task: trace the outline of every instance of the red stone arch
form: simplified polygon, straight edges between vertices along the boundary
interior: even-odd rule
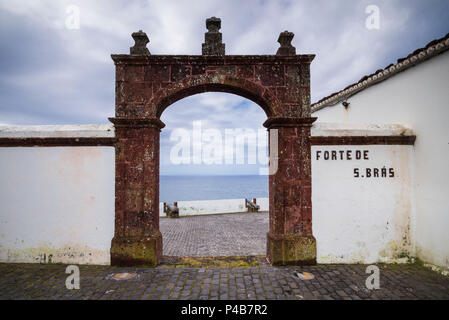
[[[254,102],[260,106],[268,117],[274,117],[280,108],[280,103],[275,94],[258,83],[245,79],[227,76],[208,75],[204,76],[190,76],[179,82],[174,83],[157,91],[150,102],[148,108],[156,110],[156,117],[159,118],[167,107],[177,101],[189,96],[206,92],[224,92],[238,95],[248,99]]]
[[[278,40],[281,45],[275,55],[263,55],[227,56],[219,34],[220,20],[212,17],[206,23],[209,30],[206,34],[202,55],[183,56],[169,55],[151,55],[146,47],[149,40],[144,32],[133,33],[135,44],[128,55],[112,55],[116,68],[116,94],[115,117],[109,120],[114,123],[116,139],[115,212],[115,229],[111,247],[111,265],[157,265],[162,259],[162,236],[159,230],[159,148],[160,130],[165,126],[160,119],[162,112],[171,104],[185,97],[204,92],[218,91],[240,95],[257,103],[266,112],[267,120],[264,124],[276,138],[270,149],[276,145],[276,156],[270,153],[269,199],[270,223],[267,238],[267,258],[273,264],[279,265],[316,263],[316,241],[312,234],[310,128],[315,118],[310,118],[310,64],[315,55],[296,55],[295,49],[291,44],[293,33],[282,32]]]

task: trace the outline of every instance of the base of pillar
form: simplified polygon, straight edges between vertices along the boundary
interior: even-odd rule
[[[274,236],[268,232],[267,237],[267,260],[273,265],[312,265],[316,264],[316,239],[312,236],[298,236],[294,235],[278,236]]]
[[[141,238],[113,237],[111,245],[111,265],[116,266],[139,266],[156,267],[161,262],[162,256],[162,236],[160,232],[153,236]]]

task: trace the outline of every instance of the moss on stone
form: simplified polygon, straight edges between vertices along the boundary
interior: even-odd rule
[[[268,257],[269,261],[274,265],[311,265],[316,264],[316,239],[312,236],[287,236],[280,238],[276,238],[268,235],[267,239]]]
[[[160,263],[162,251],[162,237],[160,234],[150,237],[141,239],[137,238],[113,238],[111,246],[111,265],[124,266],[142,266],[155,267]]]
[[[162,263],[160,267],[165,268],[170,268],[174,267],[181,268],[244,268],[259,266],[265,263],[265,256],[232,256],[228,257],[171,257]]]

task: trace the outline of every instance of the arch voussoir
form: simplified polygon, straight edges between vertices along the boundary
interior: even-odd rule
[[[178,82],[170,84],[158,90],[154,95],[147,108],[155,111],[155,117],[159,118],[167,107],[177,101],[189,96],[205,92],[225,92],[239,95],[255,102],[262,108],[268,117],[274,116],[278,113],[280,103],[275,94],[263,86],[253,81],[228,75],[223,75],[212,73],[211,74],[192,76],[185,78]]]

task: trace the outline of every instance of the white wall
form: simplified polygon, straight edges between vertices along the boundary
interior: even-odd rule
[[[317,241],[317,263],[363,263],[386,262],[406,262],[408,257],[413,256],[412,240],[413,236],[410,230],[410,214],[412,205],[410,196],[411,182],[410,169],[413,146],[367,145],[363,146],[312,146],[312,221],[313,233]],[[336,151],[338,160],[324,159],[324,153]],[[380,170],[385,167],[388,171],[392,167],[395,177],[390,177],[388,172],[386,177],[382,177]],[[340,158],[340,151],[351,151],[351,160]],[[355,155],[358,150],[362,155],[366,152],[367,159],[355,160]],[[374,177],[373,168],[379,169],[379,177]],[[367,177],[366,168],[371,169],[371,177]],[[354,168],[359,170],[359,177],[355,177]]]
[[[114,147],[5,147],[0,150],[0,262],[50,262],[73,263],[110,264],[110,243],[113,236],[114,220]]]
[[[48,262],[109,264],[110,242],[113,236],[114,214],[114,147],[2,147],[0,153],[0,261],[11,262]],[[318,242],[318,263],[369,263],[377,261],[400,261],[400,257],[408,255],[413,249],[410,244],[414,234],[409,229],[410,205],[410,171],[412,146],[315,146],[313,150],[312,164],[313,206],[313,230]],[[401,126],[347,126],[323,124],[313,127],[313,135],[382,135],[413,134]],[[181,214],[216,213],[244,211],[244,198],[218,201],[193,201],[179,202]],[[343,150],[369,150],[369,161],[320,161],[314,156],[316,151]],[[362,167],[380,168],[384,166],[395,168],[395,178],[354,179],[353,170],[355,165]],[[268,209],[268,198],[258,198],[257,202],[263,211]]]
[[[73,138],[100,138],[113,137],[115,136],[114,127],[112,124],[85,124],[83,125],[36,125],[20,126],[0,125],[0,138]]]
[[[449,51],[394,76],[390,79],[368,88],[348,99],[350,105],[347,111],[341,104],[322,109],[312,114],[318,117],[318,121],[329,122],[354,123],[398,123],[412,129],[417,135],[413,157],[414,191],[414,206],[417,214],[413,217],[412,223],[415,233],[416,254],[424,261],[449,269],[449,234],[447,230],[449,222],[449,126],[447,122],[449,118]]]
[[[249,212],[245,205],[245,199],[243,198],[241,199],[232,199],[210,200],[184,201],[178,201],[179,214],[180,216],[199,215],[219,214],[228,213],[234,213]],[[259,211],[268,211],[269,205],[268,198],[257,198],[256,203],[260,206]],[[163,202],[159,204],[160,216],[164,217],[166,215],[163,211]],[[251,201],[253,199],[247,199]],[[169,203],[172,205],[174,203]]]

